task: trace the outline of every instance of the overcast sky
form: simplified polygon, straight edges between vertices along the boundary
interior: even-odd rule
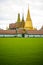
[[[36,29],[40,29],[43,24],[43,0],[0,0],[0,28],[1,28],[5,29],[8,25],[10,23],[15,23],[17,19],[17,15],[20,11],[21,20],[22,19],[22,15],[24,12],[24,18],[26,21],[26,17],[28,8],[29,5],[31,20],[32,18],[33,27],[38,28]]]

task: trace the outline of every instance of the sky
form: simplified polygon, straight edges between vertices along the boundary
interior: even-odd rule
[[[43,25],[43,0],[0,0],[0,28],[5,29],[8,27],[10,23],[15,23],[17,20],[18,13],[20,13],[20,16],[22,20],[22,15],[24,12],[24,17],[25,21],[26,19],[28,8],[29,7],[31,19],[32,19],[32,23],[34,28],[40,29]]]

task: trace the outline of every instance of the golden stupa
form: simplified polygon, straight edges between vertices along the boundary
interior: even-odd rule
[[[28,11],[27,16],[24,28],[27,30],[33,30],[32,21],[30,17],[30,13],[28,8]]]

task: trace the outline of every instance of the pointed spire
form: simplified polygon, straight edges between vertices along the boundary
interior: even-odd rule
[[[22,14],[22,20],[21,23],[23,29],[25,24],[24,19],[24,14]]]
[[[26,21],[30,21],[31,20],[30,15],[29,7],[28,6],[28,11]]]
[[[32,21],[30,15],[29,9],[28,7],[28,11],[26,20],[24,28],[28,30],[33,30]]]
[[[20,13],[18,13],[17,23],[18,22],[20,22]]]
[[[22,21],[24,21],[24,14],[22,14]]]

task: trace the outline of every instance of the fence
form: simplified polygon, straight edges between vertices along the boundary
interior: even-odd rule
[[[0,38],[7,37],[7,38],[10,37],[18,37],[23,38],[21,37],[28,38],[38,38],[42,37],[43,39],[43,33],[42,35],[38,35],[28,34],[0,34]]]

